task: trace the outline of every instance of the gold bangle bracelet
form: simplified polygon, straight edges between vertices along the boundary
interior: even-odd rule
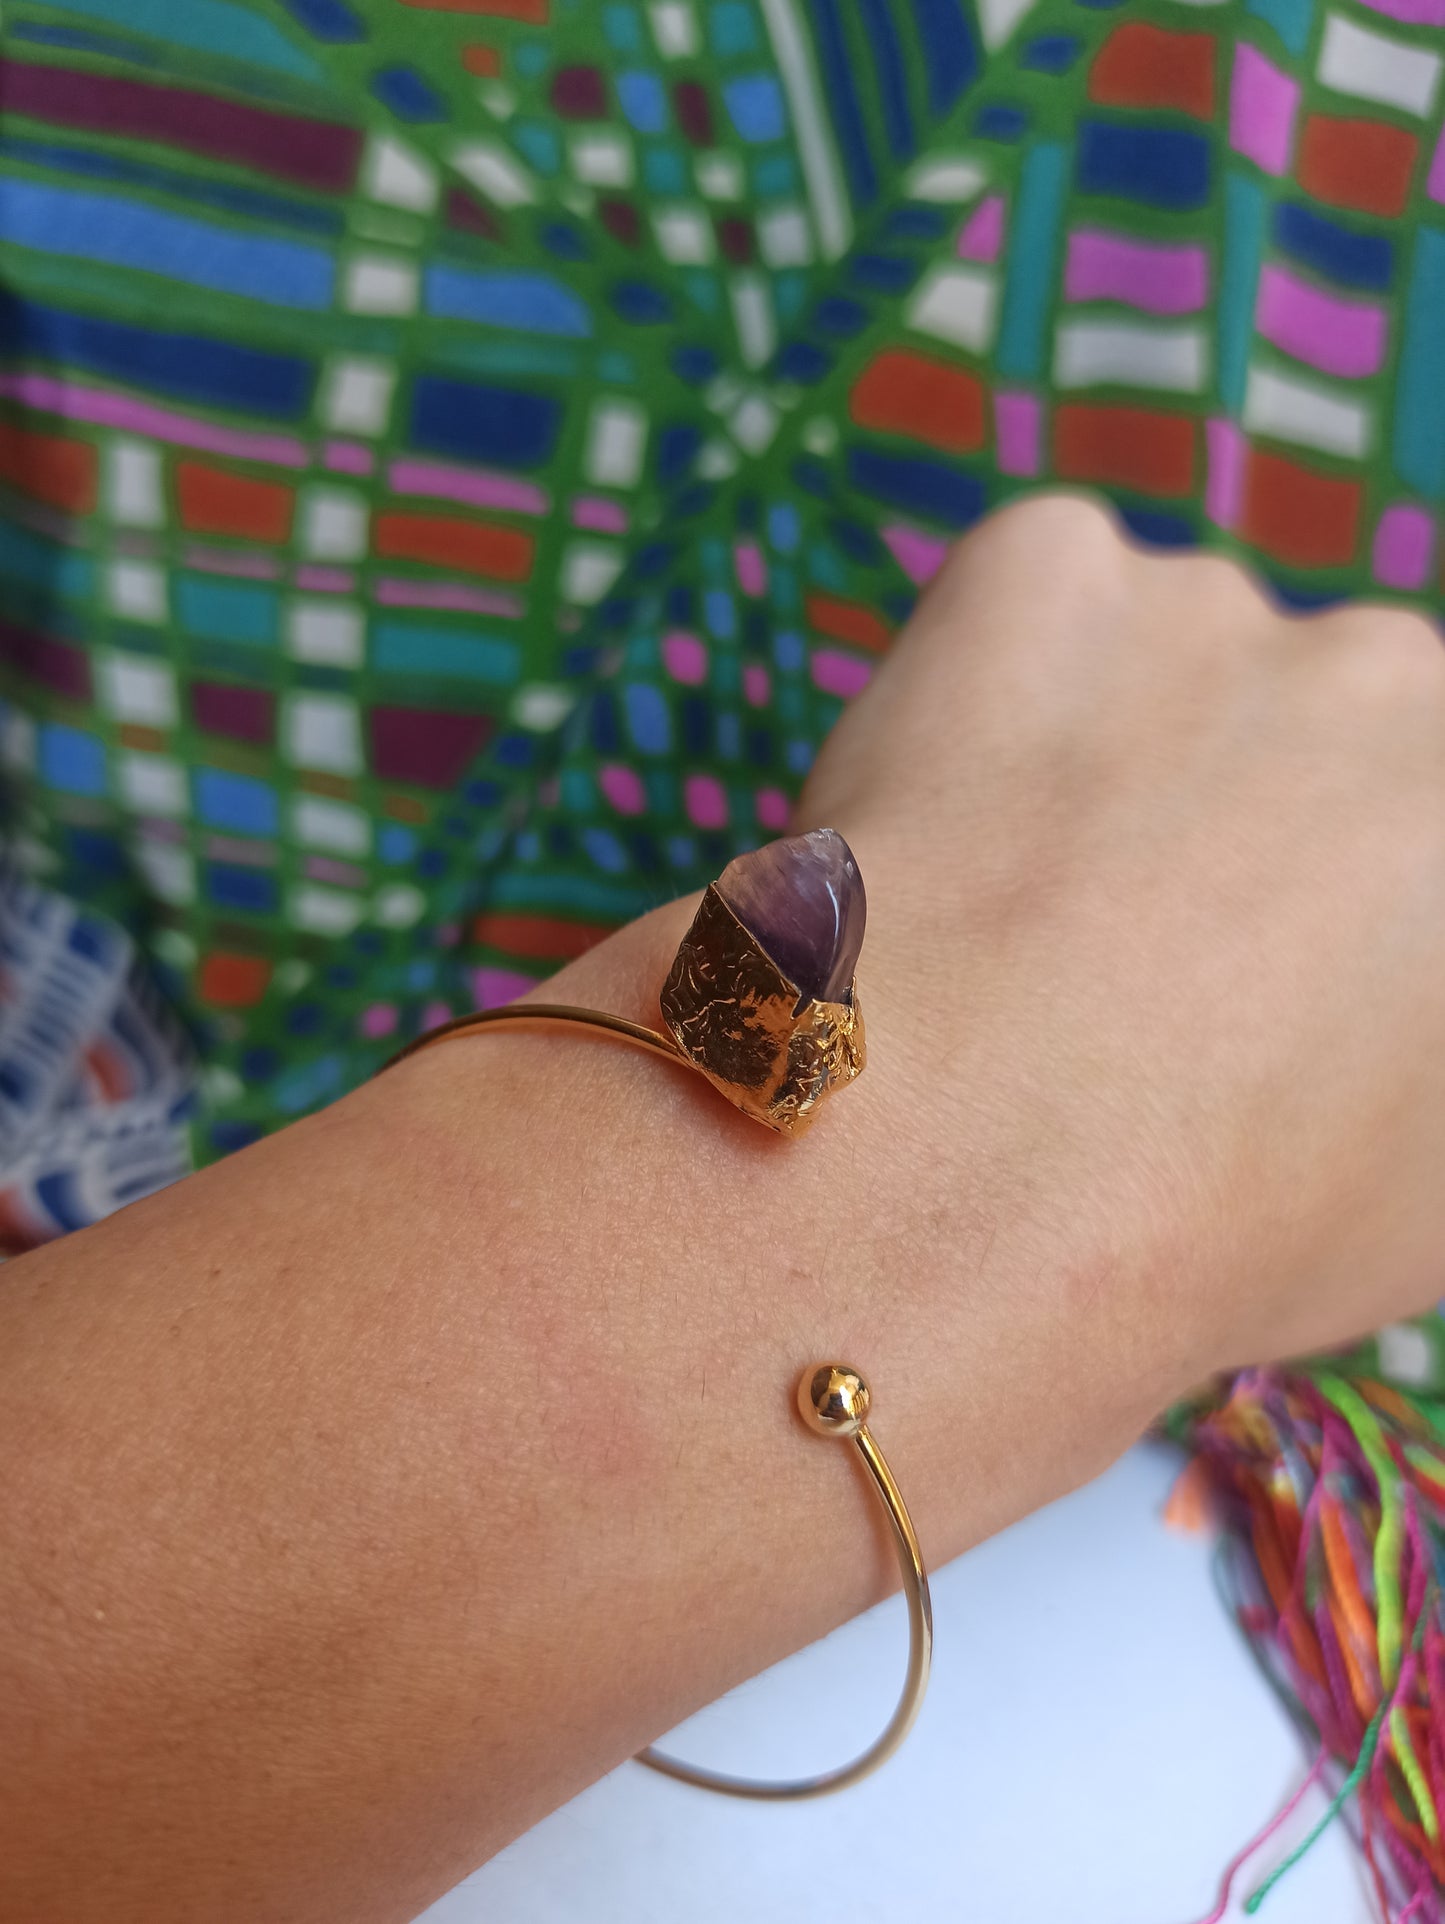
[[[863,889],[851,852],[835,831],[823,830],[736,859],[709,890],[679,949],[659,999],[667,1034],[615,1015],[569,1004],[522,1003],[457,1017],[414,1039],[383,1065],[385,1069],[441,1042],[500,1026],[570,1025],[600,1033],[699,1072],[741,1110],[780,1134],[796,1138],[810,1126],[824,1100],[859,1075],[866,1061],[853,969],[863,929]],[[648,1747],[637,1758],[653,1770],[699,1788],[751,1800],[802,1800],[841,1790],[869,1775],[899,1748],[920,1713],[931,1667],[932,1619],[928,1578],[906,1503],[867,1424],[872,1395],[862,1376],[849,1365],[821,1363],[804,1372],[796,1390],[799,1414],[814,1433],[852,1441],[891,1526],[909,1614],[910,1648],[904,1687],[892,1717],[879,1738],[851,1762],[811,1777],[785,1781],[752,1780],[694,1766]]]
[[[905,1684],[890,1721],[875,1742],[849,1763],[806,1778],[778,1781],[747,1779],[694,1766],[648,1747],[636,1759],[659,1772],[696,1787],[744,1799],[767,1801],[801,1801],[848,1788],[871,1774],[898,1750],[918,1717],[928,1685],[932,1652],[932,1612],[928,1577],[907,1506],[884,1457],[866,1424],[872,1394],[860,1373],[845,1364],[820,1364],[800,1378],[797,1400],[800,1413],[815,1433],[852,1440],[891,1525],[909,1614],[910,1644]]]

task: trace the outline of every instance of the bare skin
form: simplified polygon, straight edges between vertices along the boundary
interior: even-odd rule
[[[1223,561],[1138,554],[1095,506],[1055,496],[1010,509],[963,542],[868,694],[844,717],[808,785],[800,820],[845,832],[869,882],[870,928],[861,969],[872,1065],[806,1141],[780,1144],[668,1067],[579,1039],[503,1034],[441,1048],[221,1166],[6,1269],[0,1300],[0,1918],[22,1924],[401,1924],[537,1818],[710,1697],[870,1602],[890,1585],[890,1559],[859,1484],[789,1416],[789,1388],[805,1362],[841,1353],[870,1370],[884,1438],[933,1561],[949,1557],[1103,1467],[1171,1399],[1211,1370],[1324,1346],[1426,1305],[1438,1290],[1445,1203],[1437,1162],[1445,1108],[1445,653],[1425,622],[1381,608],[1286,619]],[[692,905],[679,902],[621,932],[549,984],[548,994],[645,1016]]]

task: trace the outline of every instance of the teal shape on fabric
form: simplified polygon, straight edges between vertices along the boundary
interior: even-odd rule
[[[315,81],[325,79],[325,69],[311,54],[299,48],[254,9],[224,0],[49,0],[53,11],[112,22],[132,31],[211,55],[237,59]]]
[[[561,794],[564,806],[582,815],[592,814],[596,806],[596,789],[591,777],[583,768],[567,767],[561,773]]]
[[[775,277],[773,283],[774,303],[780,318],[786,321],[796,320],[807,303],[810,292],[808,277],[803,273],[793,270],[782,270]]]
[[[619,922],[631,920],[645,909],[656,905],[656,893],[643,883],[622,887],[579,874],[568,877],[567,897],[573,910],[585,916],[613,918]],[[556,901],[556,874],[543,871],[536,873],[511,873],[498,876],[491,899],[497,907],[511,909],[553,908]]]
[[[644,775],[644,785],[650,811],[660,819],[675,818],[679,811],[679,798],[677,781],[670,771],[664,768],[649,768]]]
[[[518,119],[512,126],[511,133],[514,143],[537,172],[550,177],[559,173],[562,163],[561,143],[554,128],[546,123],[529,119]]]
[[[592,334],[593,320],[587,304],[559,282],[537,273],[497,270],[469,270],[438,263],[425,269],[423,279],[426,312],[439,317],[472,320],[491,326],[547,335],[586,338]]]
[[[688,188],[688,171],[685,155],[676,148],[658,145],[645,148],[642,160],[642,174],[645,185],[653,191],[666,194],[684,194]]]
[[[754,52],[759,45],[755,19],[745,0],[718,0],[709,8],[708,33],[714,51],[723,57]]]
[[[1445,314],[1445,233],[1424,226],[1417,231],[1405,307],[1403,339],[1397,375],[1393,459],[1396,472],[1406,484],[1435,501],[1445,496],[1445,362],[1441,353],[1442,318]]]
[[[104,795],[107,786],[106,759],[103,746],[96,738],[79,729],[56,723],[42,725],[38,732],[38,763],[41,776],[53,786],[71,793],[93,796]]]
[[[422,676],[429,675],[494,684],[508,684],[516,681],[520,671],[520,651],[514,642],[469,627],[463,628],[396,620],[376,621],[372,631],[372,659],[379,672]]]
[[[650,71],[630,70],[617,74],[614,85],[625,117],[636,131],[643,134],[659,134],[668,130],[669,116],[666,95],[660,79]]]
[[[273,589],[251,584],[220,580],[199,574],[181,573],[175,579],[176,613],[183,630],[208,640],[267,647],[277,640],[278,598]]]
[[[335,275],[334,258],[325,250],[288,239],[239,232],[139,202],[9,178],[0,183],[0,237],[21,246],[116,267],[141,269],[214,291],[261,299],[271,305],[323,310],[330,305]]]
[[[606,349],[598,353],[596,368],[598,378],[604,382],[632,385],[638,381],[638,367],[633,357],[617,349]]]
[[[1241,169],[1229,169],[1224,180],[1224,243],[1217,311],[1218,345],[1218,378],[1221,398],[1227,411],[1237,415],[1243,406],[1254,321],[1256,290],[1265,243],[1269,209],[1266,189],[1260,180]]]
[[[272,1095],[277,1107],[287,1114],[294,1114],[340,1095],[346,1084],[346,1060],[338,1054],[303,1062],[283,1073],[273,1086]]]
[[[999,373],[1011,379],[1039,379],[1044,371],[1062,213],[1068,184],[1069,154],[1062,143],[1041,143],[1031,151],[1024,162],[1013,218],[1013,232],[1005,283],[996,364]]]
[[[603,31],[610,45],[618,51],[629,53],[642,51],[645,45],[641,18],[635,6],[624,4],[620,3],[608,5],[603,11]]]
[[[721,309],[722,291],[718,276],[706,269],[694,267],[683,271],[681,280],[689,299],[705,314],[717,314]]]
[[[529,39],[519,43],[512,52],[512,64],[517,73],[527,77],[534,77],[546,71],[551,59],[550,50],[545,42],[533,39]]]
[[[770,574],[770,597],[775,614],[783,615],[794,613],[800,606],[800,592],[796,571],[792,568],[774,564]]]
[[[1245,0],[1248,13],[1272,26],[1286,48],[1297,57],[1303,55],[1308,44],[1314,9],[1313,0]]]
[[[0,576],[69,599],[83,600],[94,592],[95,570],[89,557],[62,547],[11,522],[0,520]]]
[[[793,193],[798,187],[798,171],[791,154],[784,149],[774,153],[757,157],[752,163],[751,176],[753,191],[759,199],[776,198]]]
[[[201,820],[210,826],[252,836],[273,837],[280,833],[279,799],[275,790],[266,782],[213,768],[201,767],[194,771],[193,787],[196,809]]]
[[[739,77],[724,84],[722,91],[724,103],[739,137],[756,145],[781,139],[787,131],[787,116],[781,87],[775,75],[764,73]]]
[[[809,578],[816,584],[836,591],[845,589],[849,580],[846,564],[831,546],[823,542],[816,542],[809,548],[807,560]]]

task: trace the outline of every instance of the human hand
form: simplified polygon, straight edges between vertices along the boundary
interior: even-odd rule
[[[876,679],[829,740],[800,803],[804,824],[835,823],[859,853],[872,910],[861,978],[874,1048],[869,1098],[887,1112],[915,1224],[944,1221],[960,1193],[987,1197],[991,1218],[1060,1253],[1044,1284],[1086,1354],[1134,1367],[1171,1394],[1212,1369],[1322,1349],[1430,1304],[1445,1274],[1445,970],[1445,647],[1418,615],[1363,605],[1302,618],[1278,611],[1228,559],[1141,552],[1090,502],[1054,495],[1012,506],[960,543]],[[948,1266],[948,1237],[912,1237],[913,1259]]]

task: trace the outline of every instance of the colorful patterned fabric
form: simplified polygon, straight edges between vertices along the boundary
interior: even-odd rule
[[[195,1145],[210,1157],[338,1094],[423,1023],[508,996],[624,918],[713,874],[735,850],[775,831],[838,707],[859,689],[950,537],[1007,494],[1051,477],[1106,488],[1144,539],[1236,547],[1298,603],[1366,589],[1434,599],[1436,504],[1445,486],[1445,155],[1438,155],[1441,0],[1203,6],[1172,0],[651,0],[10,0],[0,81],[0,472],[6,727],[21,869],[132,931],[205,1061]]]

